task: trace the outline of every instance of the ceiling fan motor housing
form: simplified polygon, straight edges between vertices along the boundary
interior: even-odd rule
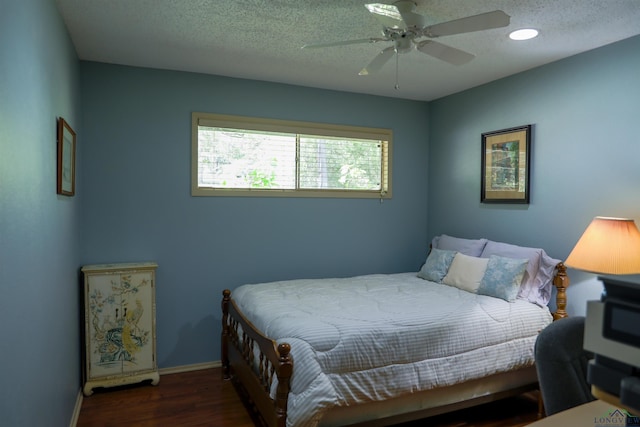
[[[396,52],[401,53],[407,53],[413,50],[415,47],[414,39],[419,36],[415,31],[409,30],[405,30],[389,28],[385,28],[383,31],[384,36],[390,40],[393,41]]]

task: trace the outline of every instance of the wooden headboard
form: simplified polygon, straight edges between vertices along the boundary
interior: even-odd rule
[[[566,310],[567,297],[566,296],[566,289],[569,285],[570,281],[568,276],[566,272],[566,266],[561,262],[557,264],[556,269],[557,269],[556,274],[553,279],[553,285],[557,288],[556,303],[556,310],[553,314],[554,321],[563,318],[568,317]]]

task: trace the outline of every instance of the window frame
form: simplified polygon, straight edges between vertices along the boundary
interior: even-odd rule
[[[309,197],[332,198],[365,198],[388,199],[392,198],[392,159],[393,133],[391,129],[352,126],[309,122],[283,120],[198,112],[192,112],[191,196],[222,196],[245,197]],[[383,147],[381,159],[382,167],[382,181],[381,190],[307,189],[222,188],[218,187],[202,187],[198,185],[198,126],[240,129],[258,131],[293,133],[297,134],[374,140],[383,142]],[[300,165],[296,159],[296,168]]]

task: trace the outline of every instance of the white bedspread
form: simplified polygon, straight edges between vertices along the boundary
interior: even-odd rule
[[[326,408],[398,396],[416,391],[445,386],[533,364],[533,348],[538,332],[553,320],[548,310],[523,300],[512,303],[491,297],[473,294],[445,285],[426,281],[417,277],[415,272],[389,275],[372,275],[343,279],[297,280],[240,286],[231,295],[248,319],[266,335],[280,342],[290,342],[294,365],[288,408],[287,426],[316,426]]]

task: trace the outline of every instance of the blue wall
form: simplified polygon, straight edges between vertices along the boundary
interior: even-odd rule
[[[481,237],[544,248],[554,258],[565,259],[594,215],[631,217],[640,225],[640,135],[637,130],[640,111],[640,37],[636,37],[457,94],[430,103],[429,209],[428,230],[430,236],[445,233],[462,236]],[[531,202],[528,206],[480,204],[481,136],[483,132],[513,127],[532,123]],[[569,314],[584,314],[586,299],[597,299],[602,289],[595,276],[570,269],[571,284],[568,308]]]
[[[247,282],[418,270],[431,236],[442,233],[471,237],[483,237],[546,248],[553,257],[565,258],[593,215],[628,216],[640,223],[640,150],[636,122],[640,106],[640,41],[637,37],[429,103],[416,102],[193,74],[78,62],[54,2],[47,0],[0,1],[0,283],[3,293],[0,305],[1,370],[0,409],[3,425],[68,425],[80,386],[80,346],[79,267],[86,263],[152,260],[159,262],[157,300],[159,366],[163,368],[219,360],[219,305],[221,289]],[[239,198],[190,197],[190,117],[192,111],[223,113],[390,128],[394,129],[394,198],[381,204],[376,200]],[[484,205],[479,202],[480,136],[482,132],[533,123],[531,202],[530,206]],[[55,128],[59,116],[66,118],[78,133],[77,195],[72,198],[55,195],[56,159]],[[570,270],[569,314],[583,314],[585,299],[597,298],[600,288],[593,275]]]
[[[79,134],[78,144],[84,144],[79,114],[79,63],[61,18],[52,0],[1,0],[0,5],[0,290],[0,340],[2,347],[0,354],[0,424],[8,426],[69,426],[80,383],[79,300],[78,270],[79,260],[79,196],[71,198],[56,195],[56,121],[59,116],[64,117]]]
[[[158,366],[169,367],[220,360],[220,304],[222,289],[235,287],[243,283],[307,277],[323,277],[418,270],[425,257],[428,240],[426,229],[427,202],[428,108],[426,103],[336,92],[230,78],[84,62],[81,69],[84,134],[82,171],[85,178],[82,211],[82,263],[158,261],[156,306]],[[392,200],[348,199],[194,197],[190,196],[191,113],[195,111],[388,128],[394,129]]]

